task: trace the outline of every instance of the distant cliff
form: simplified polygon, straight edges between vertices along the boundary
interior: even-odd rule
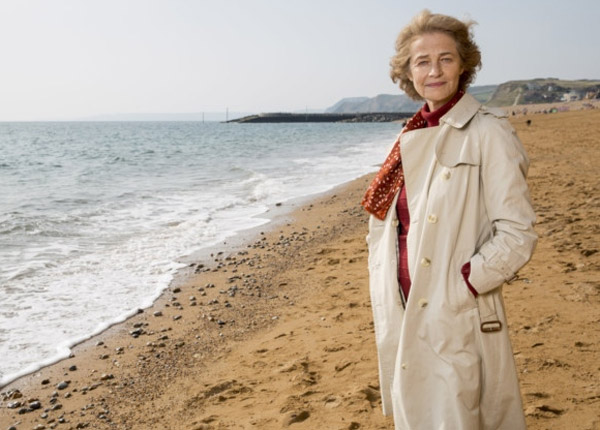
[[[487,105],[492,106],[504,106],[545,103],[555,103],[600,98],[600,80],[561,80],[553,78],[547,78],[545,79],[538,79],[518,81],[510,81],[502,84],[497,87]]]
[[[553,78],[516,81],[511,81],[498,85],[473,86],[468,89],[469,93],[482,103],[491,106],[508,106],[520,104],[554,103],[558,102],[600,98],[600,80],[561,80]],[[393,95],[383,94],[371,98],[363,97],[344,98],[324,111],[330,113],[389,112],[414,112],[424,105],[422,101],[415,102],[404,94]]]
[[[373,98],[361,97],[344,98],[325,110],[326,113],[350,113],[373,112],[415,112],[423,105],[423,101],[414,101],[404,94],[393,95],[385,94],[380,94]],[[497,87],[497,85],[490,85],[486,86],[475,86],[469,89],[469,93],[483,103],[487,102]]]

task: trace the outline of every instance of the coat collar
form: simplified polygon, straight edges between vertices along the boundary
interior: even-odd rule
[[[467,93],[465,93],[457,103],[450,111],[440,118],[440,123],[445,123],[456,128],[463,128],[477,112],[481,107],[481,105],[474,97]]]

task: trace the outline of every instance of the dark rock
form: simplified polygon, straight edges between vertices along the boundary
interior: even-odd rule
[[[36,410],[41,409],[42,406],[40,401],[36,400],[29,403],[29,408],[32,410]]]
[[[22,406],[22,403],[19,401],[14,401],[16,402],[11,402],[7,404],[7,408],[11,409],[15,409]]]
[[[137,328],[134,330],[130,331],[130,335],[135,338],[136,338],[143,334],[144,332],[145,331],[141,328]]]
[[[67,388],[68,388],[69,384],[70,383],[66,381],[62,381],[55,387],[59,390],[63,390]]]
[[[75,371],[77,370],[77,366],[75,365],[73,365],[69,367],[69,371]]]
[[[3,402],[4,401],[11,400],[15,400],[23,397],[22,393],[18,390],[14,389],[16,390],[11,390],[5,393],[1,394]]]
[[[47,385],[51,382],[50,381],[49,379],[45,379],[41,381],[41,384],[43,385]]]

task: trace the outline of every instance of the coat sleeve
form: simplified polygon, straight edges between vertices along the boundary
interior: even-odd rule
[[[480,117],[479,128],[481,151],[481,185],[484,203],[488,218],[492,226],[492,237],[480,247],[470,261],[471,270],[469,280],[479,294],[485,294],[514,278],[517,271],[529,261],[537,242],[537,235],[534,230],[535,216],[532,206],[526,179],[529,161],[523,146],[509,122],[490,113],[485,113]]]

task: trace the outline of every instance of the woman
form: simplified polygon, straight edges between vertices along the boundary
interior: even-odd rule
[[[465,91],[481,64],[479,50],[470,33],[473,24],[423,10],[398,35],[391,73],[392,78],[412,98],[426,100],[423,108],[406,124],[388,157],[364,196],[363,205],[371,214],[368,234],[370,286],[379,359],[380,381],[384,414],[393,413],[396,429],[524,429],[525,425],[516,371],[508,334],[501,289],[530,258],[537,240],[533,227],[535,218],[526,183],[528,159],[523,147],[502,111],[485,108]]]

